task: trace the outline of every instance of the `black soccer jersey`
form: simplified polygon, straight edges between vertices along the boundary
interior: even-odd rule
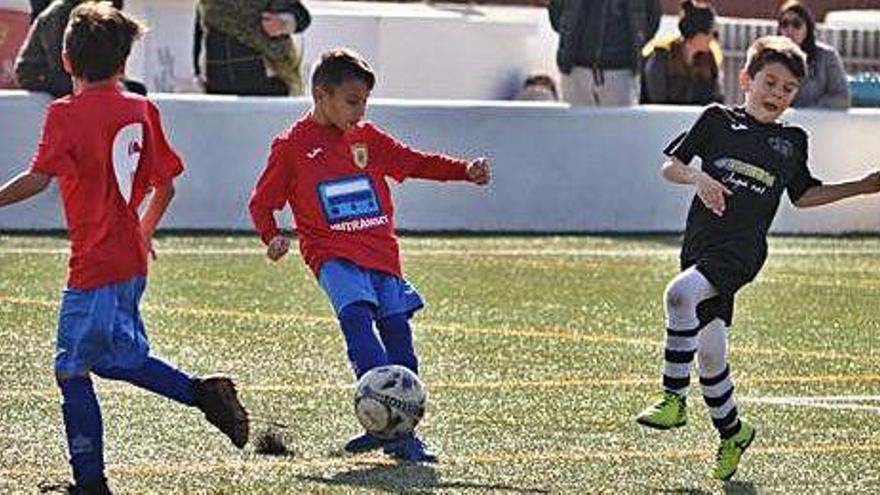
[[[811,175],[807,167],[807,134],[802,128],[784,123],[761,123],[746,113],[743,107],[729,108],[719,105],[713,105],[706,108],[692,128],[672,141],[664,152],[688,165],[695,155],[702,159],[702,170],[728,188],[733,194],[725,197],[726,207],[723,216],[718,216],[705,207],[702,201],[695,195],[690,206],[681,258],[683,268],[695,265],[722,294],[732,295],[756,276],[765,261],[767,252],[766,236],[777,211],[783,190],[787,191],[791,202],[797,201],[806,190],[821,183]]]

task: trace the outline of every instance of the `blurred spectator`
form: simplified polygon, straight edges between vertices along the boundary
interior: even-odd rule
[[[656,33],[661,15],[660,0],[550,0],[548,6],[550,21],[554,30],[559,33],[559,44],[557,52],[557,64],[561,73],[562,98],[573,105],[604,106],[620,106],[637,104],[640,90],[639,80],[641,49]]]
[[[705,105],[714,102],[723,102],[720,79],[721,51],[716,39],[714,10],[709,4],[684,0],[681,5],[681,11],[678,24],[680,36],[658,38],[647,44],[642,53],[645,56],[642,103]]]
[[[88,0],[55,0],[42,10],[33,22],[16,58],[14,70],[18,85],[22,88],[31,91],[47,92],[57,98],[70,94],[73,89],[71,76],[63,68],[61,56],[63,45],[64,32],[71,12],[75,6]],[[127,90],[141,94],[146,94],[146,88],[142,83],[128,79],[123,80]],[[120,10],[123,5],[123,0],[112,0],[113,5]]]
[[[522,87],[516,95],[514,99],[525,101],[556,101],[559,99],[555,82],[551,77],[543,74],[534,74],[526,78]]]
[[[790,38],[802,48],[808,57],[808,70],[793,103],[793,107],[815,107],[845,109],[851,105],[851,99],[843,63],[840,56],[834,48],[816,39],[816,26],[812,15],[808,8],[796,0],[789,0],[780,7],[778,15],[778,33]]]
[[[301,56],[291,36],[306,29],[311,21],[310,13],[299,0],[199,0],[197,5],[193,52],[195,75],[207,93],[246,95],[302,95],[305,89],[301,72]]]
[[[37,17],[49,4],[51,0],[30,0],[31,14],[31,22],[33,23]]]

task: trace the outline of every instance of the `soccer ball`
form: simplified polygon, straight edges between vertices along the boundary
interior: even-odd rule
[[[407,368],[397,365],[386,365],[371,369],[360,378],[357,384],[354,402],[356,416],[363,427],[369,432],[382,439],[394,439],[411,433],[422,418],[425,412],[426,392],[418,376]]]

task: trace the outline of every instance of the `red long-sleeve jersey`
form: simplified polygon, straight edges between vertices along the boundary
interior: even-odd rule
[[[440,154],[417,151],[401,143],[369,122],[363,122],[344,132],[334,127],[321,126],[308,114],[273,140],[267,166],[257,184],[249,202],[251,216],[263,242],[267,244],[280,233],[273,213],[288,204],[292,207],[301,254],[306,263],[316,275],[324,261],[335,258],[343,258],[363,267],[401,276],[399,249],[394,226],[394,208],[386,177],[390,177],[399,182],[411,177],[442,181],[466,179],[467,161]]]

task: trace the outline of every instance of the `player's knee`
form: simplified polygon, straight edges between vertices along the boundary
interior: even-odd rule
[[[88,371],[80,372],[76,372],[72,373],[59,370],[56,370],[55,373],[56,382],[59,386],[66,381],[77,378],[84,377],[88,377],[89,373]]]
[[[363,301],[359,301],[346,305],[339,313],[338,317],[343,326],[355,325],[372,324],[373,314],[372,306],[368,303]]]
[[[394,334],[407,333],[409,330],[409,320],[407,315],[403,313],[394,315],[380,319],[377,323],[377,325],[382,333],[387,334]]]
[[[679,311],[689,309],[693,307],[695,311],[695,303],[693,295],[682,285],[674,281],[666,287],[664,296],[666,307],[670,310]]]

